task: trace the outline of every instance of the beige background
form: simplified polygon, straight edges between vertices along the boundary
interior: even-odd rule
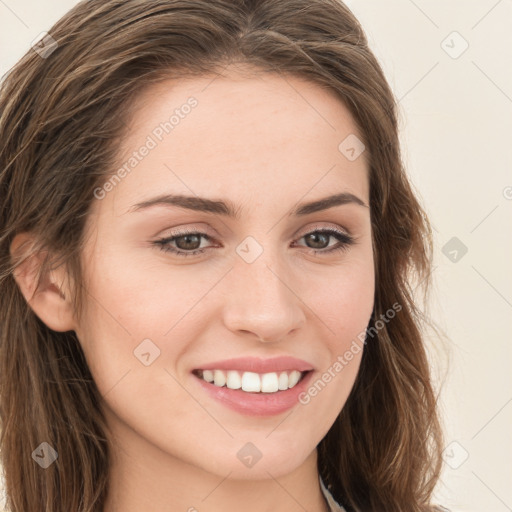
[[[352,0],[347,2],[361,22],[400,102],[404,159],[436,230],[435,294],[431,310],[435,320],[448,336],[447,353],[438,341],[430,350],[438,382],[447,374],[441,396],[447,441],[443,477],[437,491],[437,500],[455,512],[504,512],[512,510],[511,464],[512,456],[512,342],[512,138],[512,0]],[[4,74],[21,56],[40,33],[49,29],[60,16],[77,2],[70,0],[0,0],[0,75]]]

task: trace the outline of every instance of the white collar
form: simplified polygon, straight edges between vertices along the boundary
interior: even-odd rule
[[[331,512],[346,512],[346,510],[340,505],[336,502],[330,492],[325,486],[323,481],[320,475],[319,474],[319,479],[322,491],[329,507]]]

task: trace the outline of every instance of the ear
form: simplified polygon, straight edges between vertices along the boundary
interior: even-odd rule
[[[20,265],[13,271],[14,278],[21,292],[34,312],[51,330],[63,332],[76,329],[71,301],[71,294],[69,288],[64,284],[69,282],[64,266],[49,270],[46,274],[41,276],[41,281],[38,288],[38,274],[44,260],[49,253],[46,251],[40,251],[32,254]],[[11,259],[29,253],[27,249],[34,246],[37,238],[33,233],[19,233],[13,240],[10,247]]]

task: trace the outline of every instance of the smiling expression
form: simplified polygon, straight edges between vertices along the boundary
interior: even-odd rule
[[[220,387],[222,376],[217,373],[217,382],[207,383],[198,372],[215,363],[243,356],[264,360],[285,356],[297,358],[309,365],[308,383],[315,381],[368,325],[374,300],[374,266],[370,217],[368,168],[365,153],[351,161],[337,147],[349,136],[361,136],[348,110],[332,92],[295,77],[263,74],[250,78],[233,73],[224,77],[206,77],[158,83],[145,91],[133,106],[133,115],[119,155],[119,166],[152,138],[154,142],[135,167],[93,203],[88,221],[83,262],[88,300],[82,321],[76,331],[96,383],[104,398],[108,422],[127,452],[149,446],[195,467],[223,476],[230,471],[241,479],[287,474],[307,459],[330,428],[347,399],[358,372],[362,351],[306,406],[296,402],[296,397],[282,409],[267,412],[270,393],[258,393],[255,415],[250,413],[253,392]],[[155,130],[192,96],[198,101],[169,132]],[[236,456],[249,441],[263,454],[260,461],[249,470]],[[246,366],[237,369],[242,380],[244,371],[260,375],[295,370],[293,362],[280,367]],[[237,393],[246,409],[230,405],[219,395]],[[294,393],[302,381],[291,389],[271,393],[275,397]],[[266,378],[267,385],[275,389],[275,377]]]

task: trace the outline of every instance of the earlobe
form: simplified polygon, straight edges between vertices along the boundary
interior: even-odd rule
[[[39,251],[31,254],[14,270],[13,276],[20,290],[31,309],[50,329],[61,332],[69,331],[75,329],[74,317],[71,302],[71,294],[65,285],[67,275],[63,266],[56,269],[49,270],[42,276],[38,287],[38,274],[47,255],[48,251]],[[29,254],[27,247],[34,247],[35,237],[32,233],[22,233],[15,236],[10,246],[11,258],[19,257],[23,254]]]

